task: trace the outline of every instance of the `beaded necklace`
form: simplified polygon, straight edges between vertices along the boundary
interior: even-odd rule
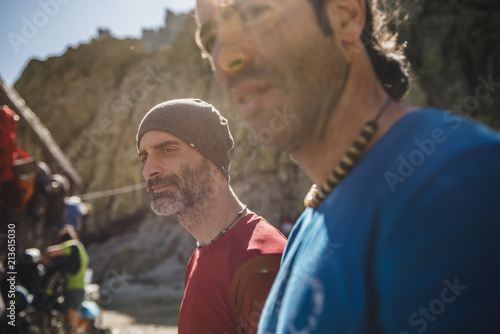
[[[212,239],[210,243],[213,243],[225,234],[230,228],[237,220],[240,216],[247,208],[246,204],[243,209],[240,211],[238,213],[234,220],[224,229],[213,239]],[[200,249],[204,247],[197,241],[196,244],[197,248]]]
[[[333,189],[350,173],[358,161],[368,144],[373,138],[375,133],[378,128],[378,120],[389,104],[393,100],[389,97],[379,111],[374,119],[367,122],[362,129],[358,136],[324,183],[318,188],[314,183],[304,199],[304,206],[316,209]]]

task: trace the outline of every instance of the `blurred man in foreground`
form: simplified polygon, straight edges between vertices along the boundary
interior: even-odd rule
[[[197,39],[205,55],[210,59],[221,87],[238,112],[264,144],[288,152],[314,183],[304,202],[307,207],[291,232],[278,275],[266,303],[259,326],[259,333],[491,333],[500,332],[500,270],[495,261],[500,255],[500,135],[485,126],[442,110],[416,108],[399,102],[408,88],[408,68],[404,56],[383,21],[384,15],[377,10],[378,0],[235,0],[197,0],[197,15],[199,26]],[[481,87],[482,94],[491,87]]]

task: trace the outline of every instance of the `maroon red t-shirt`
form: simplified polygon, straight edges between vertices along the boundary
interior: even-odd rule
[[[185,290],[179,314],[178,329],[178,334],[211,334],[256,333],[260,315],[271,286],[278,271],[281,257],[287,239],[273,226],[263,218],[252,212],[239,220],[236,225],[215,242],[200,249],[196,249],[189,260],[185,277]]]

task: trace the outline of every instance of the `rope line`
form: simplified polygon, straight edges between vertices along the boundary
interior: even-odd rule
[[[79,197],[83,200],[83,201],[105,197],[117,195],[126,193],[138,190],[143,189],[146,187],[146,182],[136,184],[122,187],[118,188],[100,191],[93,192],[85,194],[75,195]]]

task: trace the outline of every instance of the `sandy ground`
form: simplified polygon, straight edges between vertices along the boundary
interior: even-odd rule
[[[102,327],[110,329],[113,334],[177,334],[177,327],[178,305],[172,306],[150,306],[138,308],[103,310],[100,321]]]

